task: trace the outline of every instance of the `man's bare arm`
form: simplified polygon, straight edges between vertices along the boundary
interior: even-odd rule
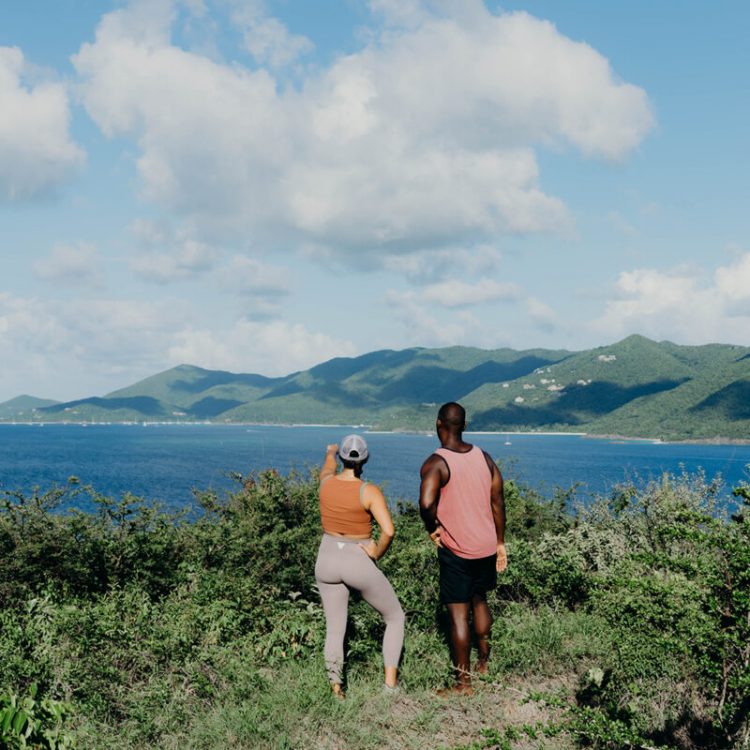
[[[426,529],[432,535],[438,527],[437,512],[441,488],[447,483],[447,467],[444,460],[440,456],[433,454],[424,463],[421,469],[421,479],[419,503],[420,509],[420,514]]]
[[[505,536],[506,516],[502,473],[492,459],[485,452],[485,456],[491,469],[492,474],[491,487],[491,506],[494,523],[496,531],[497,545],[497,561],[496,565],[498,572],[504,571],[507,566],[507,554],[505,548]]]

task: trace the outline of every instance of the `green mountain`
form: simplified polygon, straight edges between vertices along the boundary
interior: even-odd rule
[[[742,397],[750,394],[746,388],[750,373],[750,352],[749,348],[727,345],[685,347],[666,342],[657,343],[640,336],[632,336],[616,344],[578,353],[527,378],[516,381],[501,395],[493,385],[482,386],[464,399],[466,408],[477,414],[476,428],[495,429],[502,424],[507,429],[578,430],[596,434],[613,434],[674,439],[723,437],[730,438],[750,438],[750,412]]]
[[[59,403],[53,400],[39,398],[27,395],[22,395],[10,400],[0,403],[0,420],[27,420],[32,419],[34,410],[43,407],[51,406]]]
[[[207,420],[224,422],[366,424],[382,429],[430,430],[434,425],[436,406],[448,400],[461,400],[469,413],[471,429],[505,431],[568,431],[662,438],[750,438],[750,348],[727,345],[689,347],[632,336],[612,345],[579,352],[543,350],[484,350],[468,347],[376,351],[357,357],[332,359],[308,370],[277,378],[208,370],[184,364],[107,395],[35,408],[35,418],[44,421],[184,421]]]
[[[188,416],[193,419],[211,419],[247,402],[255,400],[269,392],[284,379],[280,378],[270,378],[253,374],[236,374],[228,372],[208,370],[188,365],[181,365],[163,373],[150,377],[131,386],[108,394],[107,399],[127,399],[147,397],[159,403],[163,411],[169,416]]]
[[[239,374],[209,370],[188,365],[182,365],[152,376],[123,389],[119,389],[103,397],[94,397],[56,404],[41,411],[40,417],[49,421],[58,421],[62,419],[73,421],[88,421],[201,420],[212,419],[237,406],[256,399],[266,393],[281,380],[252,374]]]

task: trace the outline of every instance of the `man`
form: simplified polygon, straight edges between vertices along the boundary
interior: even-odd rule
[[[441,601],[446,605],[450,621],[451,654],[456,676],[456,685],[446,692],[468,694],[472,693],[470,665],[471,638],[469,616],[471,610],[478,647],[477,673],[486,673],[490,649],[492,618],[485,594],[496,586],[497,573],[506,570],[507,559],[504,541],[505,513],[502,476],[497,466],[487,453],[463,440],[465,425],[465,410],[459,403],[451,402],[443,405],[438,412],[436,427],[441,447],[426,460],[421,468],[420,513],[426,528],[438,549]]]

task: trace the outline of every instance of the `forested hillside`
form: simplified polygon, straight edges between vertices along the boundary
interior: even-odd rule
[[[275,378],[254,374],[238,374],[182,365],[106,395],[63,403],[20,408],[9,402],[0,405],[0,418],[33,421],[189,421],[254,422],[276,424],[362,424],[380,429],[431,430],[437,404],[458,399],[468,408],[472,429],[499,431],[569,431],[671,439],[749,438],[750,434],[750,348],[719,344],[690,347],[633,336],[612,345],[579,352],[560,350],[484,350],[467,347],[378,351],[352,358],[336,358],[305,371]]]

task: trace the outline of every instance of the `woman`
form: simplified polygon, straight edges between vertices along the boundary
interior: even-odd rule
[[[378,487],[361,480],[362,469],[369,456],[365,440],[360,435],[348,435],[342,441],[340,449],[335,444],[327,446],[325,461],[321,470],[319,494],[321,518],[324,533],[316,562],[315,573],[326,618],[326,638],[324,652],[327,673],[335,696],[342,698],[343,645],[346,627],[349,592],[353,588],[359,591],[364,599],[382,615],[386,626],[383,641],[383,652],[386,692],[397,691],[397,669],[403,643],[404,614],[392,586],[374,563],[386,552],[394,537],[394,527],[383,495]],[[370,537],[373,517],[382,530],[377,543]],[[337,453],[344,469],[337,475]]]

